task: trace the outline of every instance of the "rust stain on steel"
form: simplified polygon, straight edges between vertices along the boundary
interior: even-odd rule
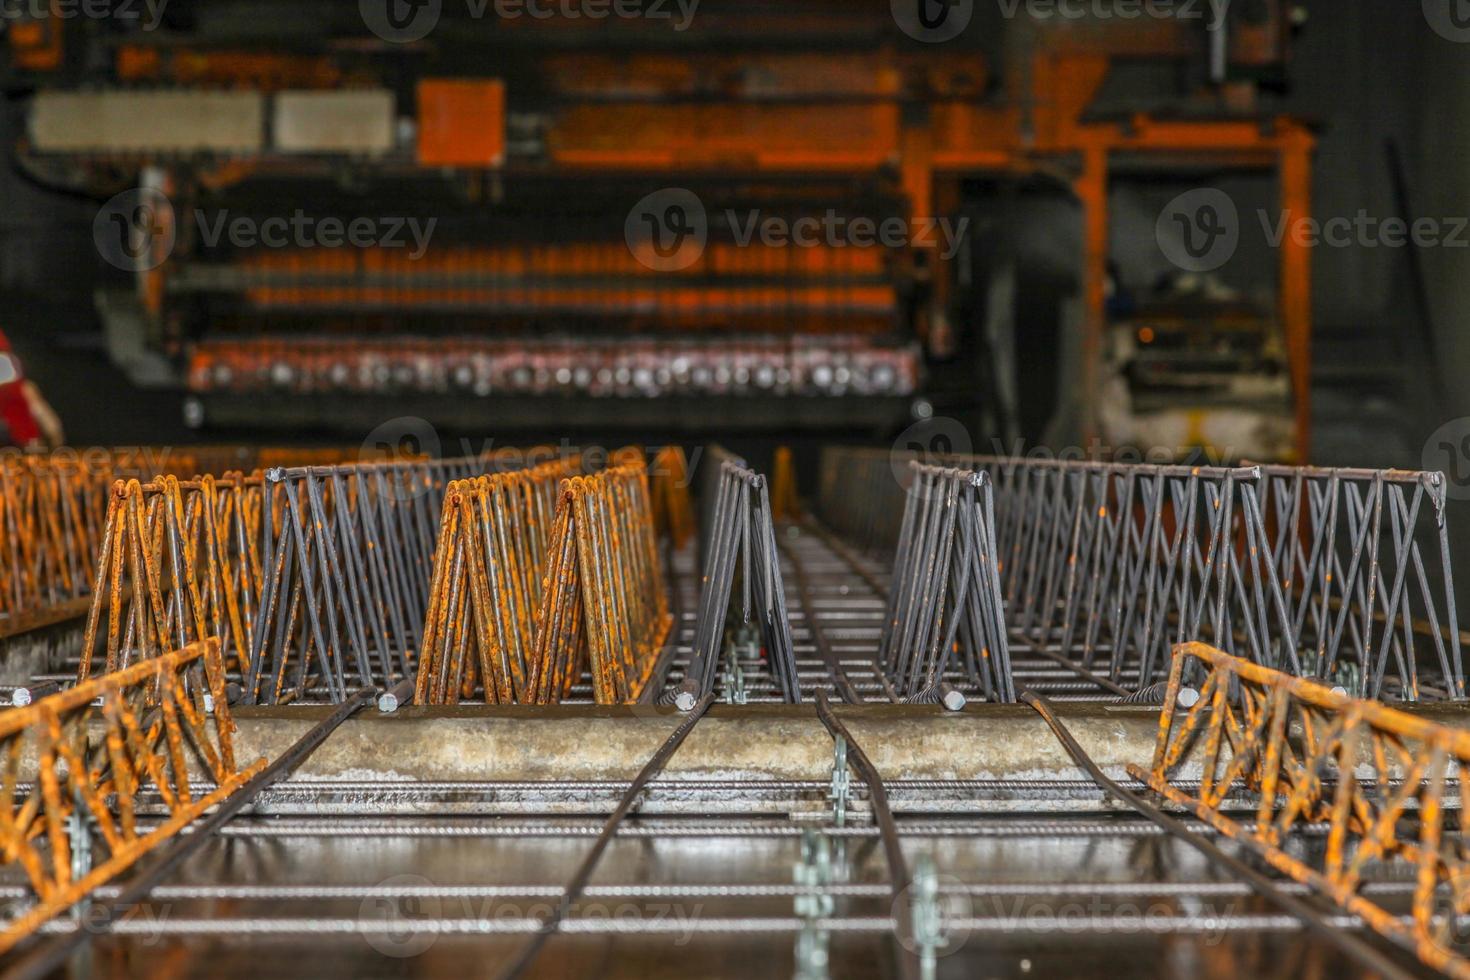
[[[554,703],[565,696],[585,665],[591,674],[594,698],[601,705],[636,701],[649,679],[671,622],[659,567],[647,471],[643,461],[620,454],[626,461],[594,475],[563,480],[550,545],[544,601],[539,618],[529,683],[532,703]]]
[[[82,599],[92,592],[97,555],[112,535],[106,524],[114,483],[136,479],[146,485],[164,471],[180,476],[209,473],[227,480],[231,473],[277,464],[342,462],[362,454],[358,447],[319,450],[256,448],[224,445],[183,450],[171,447],[94,448],[83,451],[65,448],[44,455],[11,450],[0,454],[0,533],[5,543],[0,548],[0,612],[10,617],[35,613]]]
[[[655,454],[649,469],[649,480],[656,530],[667,537],[674,548],[682,548],[693,536],[695,524],[691,499],[689,491],[690,481],[687,459],[682,447],[670,445],[663,448]]]
[[[264,494],[261,477],[230,473],[218,478],[208,475],[187,481],[166,475],[145,483],[132,479],[113,483],[96,562],[78,679],[85,682],[93,671],[93,651],[102,614],[107,620],[105,671],[112,672],[211,636],[219,637],[226,662],[246,671],[254,634],[255,608],[264,580],[259,546],[264,512]]]
[[[579,459],[566,457],[525,469],[452,482],[446,490],[430,585],[416,689],[417,703],[450,704],[472,695],[477,681],[483,686],[487,703],[515,703],[527,701],[535,623],[546,585],[543,579],[560,481],[580,471]]]
[[[1470,980],[1470,963],[1451,942],[1456,917],[1470,912],[1470,869],[1463,843],[1470,835],[1470,734],[1370,701],[1350,698],[1318,683],[1284,674],[1196,642],[1176,646],[1152,763],[1148,769],[1130,764],[1128,772],[1174,803],[1187,808],[1222,833],[1252,849],[1277,870],[1313,888],[1439,972]],[[1416,884],[1409,923],[1358,893],[1370,861],[1411,869]],[[1298,823],[1328,823],[1326,851],[1314,864],[1286,852],[1281,845]],[[1459,842],[1443,841],[1443,796],[1450,765],[1460,779]],[[1254,820],[1240,823],[1220,811],[1225,798],[1244,789],[1259,796]],[[1197,797],[1170,783],[1170,776],[1188,761],[1204,767]],[[1187,709],[1178,708],[1178,695],[1186,677],[1203,676],[1198,703]],[[1372,786],[1365,790],[1360,769],[1372,771]]]
[[[20,864],[36,895],[37,903],[0,933],[1,955],[45,923],[124,870],[236,790],[266,766],[264,757],[241,769],[235,761],[232,724],[225,694],[225,667],[218,640],[212,638],[157,656],[0,715],[0,766],[0,861]],[[81,877],[73,878],[67,823],[80,806],[89,815],[108,852],[108,858]],[[154,786],[170,812],[167,821],[140,837],[134,819],[134,797],[147,785]],[[25,798],[17,800],[18,768],[30,742],[38,762],[36,784]],[[187,751],[217,787],[196,799],[190,788]],[[89,744],[88,728],[101,717],[104,734]],[[204,706],[205,692],[211,694],[212,706]]]
[[[569,460],[453,484],[446,495],[432,579],[417,692],[419,703],[446,705],[473,696],[478,685],[488,703],[551,704],[564,699],[585,668],[591,672],[596,702],[611,705],[635,700],[648,681],[671,622],[659,567],[647,469],[640,454],[618,453],[618,464],[592,476],[579,476],[580,461]]]

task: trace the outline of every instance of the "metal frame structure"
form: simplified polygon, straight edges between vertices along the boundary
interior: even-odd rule
[[[748,468],[742,460],[718,449],[708,453],[707,472],[717,474],[713,492],[705,492],[706,519],[702,528],[703,572],[696,625],[695,648],[681,695],[690,703],[714,691],[718,669],[726,653],[727,618],[734,603],[738,573],[741,600],[738,629],[750,629],[754,618],[767,667],[782,699],[794,704],[802,700],[791,637],[787,603],[766,477]],[[737,641],[730,654],[738,660],[746,641]]]
[[[275,468],[265,472],[270,519],[262,552],[264,578],[244,692],[245,703],[271,703],[303,693],[310,684],[323,684],[331,701],[340,702],[349,695],[349,674],[369,685],[410,675],[410,664],[422,641],[423,612],[428,608],[435,542],[434,511],[451,481],[478,475],[509,464],[510,455],[431,460],[369,462],[320,467]]]
[[[672,622],[660,570],[645,463],[640,460],[619,463],[593,475],[564,480],[549,542],[545,589],[527,686],[540,704],[561,699],[581,675],[583,664],[590,673],[594,700],[600,704],[635,703],[649,683]]]
[[[167,474],[145,484],[135,480],[114,482],[95,564],[96,571],[81,649],[80,682],[91,676],[99,624],[105,613],[107,626],[104,671],[109,672],[213,636],[220,641],[225,658],[246,673],[252,649],[255,608],[263,585],[260,547],[263,535],[264,497],[261,478],[231,474],[218,479],[209,475],[186,481]]]
[[[552,673],[562,679],[564,672],[543,672],[533,666],[536,627],[540,620],[548,552],[558,504],[560,481],[580,474],[579,460],[560,460],[518,471],[452,482],[446,491],[417,672],[417,701],[428,704],[446,704],[473,697],[479,679],[487,703],[541,703],[530,686],[533,676],[548,684]]]
[[[126,870],[240,788],[267,766],[264,758],[240,768],[235,761],[223,663],[218,641],[212,638],[76,685],[30,705],[0,714],[0,741],[6,761],[0,788],[0,844],[5,862],[20,862],[38,899],[33,907],[7,924],[0,936],[0,953],[7,952],[46,922]],[[136,799],[146,787],[156,792],[165,806],[166,820],[144,827],[137,818]],[[28,795],[16,798],[24,750],[34,750],[37,783]],[[193,754],[203,768],[210,788],[196,796],[192,789],[187,753]],[[106,846],[107,858],[94,866],[91,849],[93,827]],[[101,735],[89,730],[100,721]]]
[[[1000,566],[991,485],[987,473],[931,466],[911,460],[901,529],[893,564],[893,588],[877,657],[885,676],[904,698],[926,699],[936,691],[957,651],[963,660],[965,674],[975,682],[986,699],[1012,703],[1015,695],[1000,586]]]
[[[703,583],[689,547],[667,553],[675,613],[666,644],[652,491],[639,461],[564,482],[547,540],[544,617],[585,631],[539,630],[556,648],[534,661],[574,666],[547,719],[581,718],[579,705],[625,703],[592,711],[664,740],[632,781],[571,779],[510,782],[295,780],[270,787],[374,699],[390,725],[433,724],[464,711],[535,726],[528,708],[488,705],[435,715],[404,710],[415,684],[353,690],[305,737],[242,786],[193,833],[175,836],[136,878],[97,892],[109,938],[53,921],[16,976],[41,976],[81,941],[127,945],[140,930],[118,910],[158,901],[182,903],[159,931],[247,944],[263,936],[312,938],[324,945],[374,929],[374,920],[336,916],[324,902],[551,899],[545,912],[401,913],[383,928],[421,928],[449,943],[530,940],[503,958],[513,976],[554,936],[667,937],[669,923],[597,920],[597,903],[716,899],[722,904],[691,927],[692,937],[790,937],[803,976],[846,966],[894,954],[901,975],[924,976],[969,930],[1002,943],[1056,930],[1105,936],[1131,928],[1125,916],[1099,910],[1080,919],[973,909],[968,903],[1007,895],[1040,910],[1060,893],[1164,901],[1168,912],[1143,928],[1180,941],[1219,929],[1246,946],[1303,929],[1342,955],[1383,976],[1402,977],[1400,967],[1356,934],[1365,922],[1388,935],[1438,939],[1430,930],[1470,923],[1460,840],[1470,826],[1448,780],[1470,756],[1470,736],[1212,651],[1177,656],[1165,691],[1154,769],[1133,774],[1177,802],[1196,801],[1198,821],[1172,818],[1102,771],[1080,746],[1052,699],[1117,700],[1058,643],[1059,627],[996,626],[1011,652],[1010,679],[1089,780],[973,777],[893,778],[894,748],[864,726],[899,714],[925,728],[966,705],[950,701],[945,685],[986,692],[951,649],[962,631],[964,595],[991,570],[992,615],[1000,617],[1003,518],[988,513],[991,472],[903,463],[913,475],[899,519],[893,576],[809,520],[771,521],[762,478],[725,453],[713,452]],[[1206,586],[1236,566],[1225,556],[1256,542],[1267,574],[1322,566],[1324,554],[1361,552],[1363,590],[1341,583],[1345,636],[1357,596],[1383,590],[1382,613],[1402,636],[1403,592],[1417,582],[1411,519],[1433,498],[1433,480],[1374,476],[1340,489],[1353,475],[1280,474],[1135,472],[1089,465],[1036,475],[1044,500],[1024,516],[1038,524],[1030,584],[1019,591],[1047,597],[1028,608],[1061,610],[1069,587],[1046,577],[1053,555],[1092,555],[1095,544],[1131,534],[1136,558],[1154,536]],[[658,774],[688,736],[691,754],[713,701],[781,703],[771,715],[812,722],[794,702],[811,702],[832,741],[830,780]],[[331,860],[331,845],[370,839],[422,845],[472,838],[479,852],[581,838],[593,846],[565,876],[551,863],[532,881],[497,877],[409,884],[348,880],[358,865]],[[216,834],[231,840],[235,864],[264,860],[250,842],[308,840],[327,868],[322,881],[166,881],[184,857],[208,848]],[[650,851],[688,846],[723,861],[733,846],[759,846],[796,864],[774,881],[750,873],[652,881]],[[1326,869],[1284,884],[1233,858],[1207,839],[1243,808],[1268,826],[1269,844],[1305,866],[1322,847]],[[757,609],[779,610],[789,653],[783,661],[754,642],[722,643],[739,572]],[[995,879],[1001,855],[1069,847],[1088,848],[1064,880]],[[1069,497],[1070,488],[1121,486],[1136,480],[1130,518],[1077,531],[1096,497]],[[130,812],[138,836],[170,824],[172,783],[135,792]],[[486,491],[472,542],[519,511]],[[1104,839],[1127,851],[1127,879],[1115,867],[1084,875]],[[1396,545],[1396,564],[1370,558],[1375,508]],[[1201,896],[1242,897],[1252,891],[1280,910],[1202,907]],[[1148,737],[1154,720],[1147,707],[1108,707],[1108,733],[1127,717]],[[1330,898],[1353,892],[1341,915],[1325,915],[1302,897],[1330,885]],[[223,706],[227,663],[214,643],[209,696]],[[449,484],[455,490],[530,483],[527,473]],[[436,578],[455,561],[442,539],[464,499],[445,508]],[[160,671],[169,654],[88,683]],[[1300,505],[1322,531],[1279,530]],[[1183,514],[1196,494],[1206,514],[1190,524],[1147,514]],[[893,471],[888,456],[869,456],[850,475]],[[689,704],[653,705],[658,693],[699,693]],[[1166,844],[1176,840],[1204,857],[1191,865]],[[1346,530],[1329,546],[1335,498]],[[1412,843],[1399,828],[1416,810],[1421,826]],[[1186,682],[1203,695],[1192,710],[1180,706]],[[1253,497],[1244,493],[1273,475],[1283,482]],[[351,593],[318,590],[327,609]],[[13,753],[8,800],[20,798]],[[764,712],[720,708],[725,720]],[[1199,782],[1180,763],[1204,762]],[[1459,826],[1441,826],[1458,801]],[[329,486],[322,501],[352,499]],[[911,643],[892,634],[908,622]],[[195,907],[222,897],[236,905]],[[599,655],[590,631],[607,637]],[[325,520],[323,534],[349,527]]]
[[[1431,472],[1250,466],[1227,468],[976,456],[945,459],[944,464],[986,472],[994,486],[995,535],[1005,619],[1014,643],[1059,651],[1081,670],[1103,669],[1107,682],[1144,688],[1161,681],[1171,644],[1202,638],[1272,668],[1342,684],[1360,695],[1406,700],[1465,698],[1464,666],[1448,543],[1444,476]],[[898,536],[902,468],[911,464],[910,454],[828,449],[823,463],[822,514],[840,529],[861,529],[871,550],[882,550]],[[1439,669],[1428,682],[1419,676],[1424,666]]]
[[[1225,835],[1248,846],[1275,869],[1311,887],[1415,955],[1425,964],[1456,978],[1470,977],[1470,961],[1451,937],[1458,934],[1458,918],[1470,908],[1470,866],[1462,850],[1470,829],[1470,734],[1372,702],[1355,699],[1308,680],[1271,670],[1195,642],[1176,648],[1151,767],[1129,766],[1130,774]],[[1415,879],[1411,921],[1405,922],[1359,892],[1371,867],[1382,875],[1384,864],[1406,867]],[[1319,854],[1289,852],[1284,846],[1293,829],[1308,821],[1328,824],[1325,849]],[[1244,788],[1255,801],[1253,821],[1226,816],[1226,800]],[[1191,762],[1201,766],[1198,789],[1189,794],[1173,784],[1174,774]],[[1459,791],[1455,838],[1445,836],[1447,784],[1453,781]],[[1199,701],[1182,710],[1177,695],[1187,681],[1198,684]]]

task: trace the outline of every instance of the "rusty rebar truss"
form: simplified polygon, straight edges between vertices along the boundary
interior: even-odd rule
[[[85,462],[79,459],[21,456],[0,460],[0,529],[5,543],[0,548],[0,614],[24,613],[81,598],[89,589],[95,556],[102,540],[104,509],[97,505],[114,479],[115,471],[111,458]]]
[[[801,694],[766,478],[748,468],[742,460],[717,447],[708,452],[706,466],[718,464],[713,487],[705,489],[705,517],[701,529],[704,570],[696,620],[694,645],[686,682],[696,699],[713,692],[723,653],[727,618],[732,603],[738,569],[741,589],[740,625],[750,625],[754,616],[767,661],[782,698],[789,703],[800,703]]]
[[[1141,687],[1161,678],[1172,643],[1203,639],[1273,669],[1334,682],[1361,696],[1408,699],[1465,697],[1465,681],[1445,518],[1445,483],[1441,473],[1262,466],[1223,468],[989,457],[956,457],[952,464],[988,472],[994,485],[997,545],[1008,629],[1020,640],[1038,647],[1055,644],[1087,670],[1101,664],[1114,683],[1132,676]],[[834,450],[823,459],[822,516],[875,550],[897,540],[903,454]],[[1427,668],[1436,675],[1427,686],[1419,676]]]
[[[581,472],[577,458],[544,463],[523,471],[483,476],[451,483],[445,495],[417,675],[416,701],[422,704],[442,704],[473,697],[477,677],[483,685],[487,703],[535,703],[531,685],[533,648],[546,571],[546,559],[561,481]]]
[[[1458,978],[1470,978],[1470,962],[1453,938],[1456,918],[1470,911],[1470,734],[1367,700],[1354,699],[1312,681],[1286,675],[1196,642],[1175,649],[1154,757],[1149,769],[1129,765],[1129,772],[1174,803],[1186,807],[1217,830],[1257,852],[1276,869],[1313,888],[1435,968]],[[1416,883],[1408,921],[1359,893],[1365,874],[1380,864],[1402,865]],[[1285,848],[1292,829],[1309,822],[1329,824],[1325,850]],[[1224,813],[1225,801],[1244,792],[1255,798],[1254,817],[1238,820]],[[1444,836],[1446,786],[1453,778],[1459,795],[1454,837]],[[1195,796],[1170,782],[1187,767],[1200,770]],[[1181,709],[1178,694],[1186,681],[1198,684],[1199,702]]]
[[[264,758],[240,769],[235,759],[225,688],[225,668],[218,642],[212,638],[99,677],[0,715],[0,745],[5,764],[0,786],[0,841],[5,863],[19,862],[35,894],[35,905],[13,919],[0,937],[0,953],[5,953],[47,921],[123,871],[217,803],[229,797],[267,764]],[[142,833],[136,823],[134,801],[145,788],[155,792],[169,812],[166,819]],[[214,788],[196,797],[191,785],[190,756]],[[99,839],[106,855],[94,864],[89,858],[94,836]],[[28,792],[21,793],[29,759],[34,758],[34,776]]]
[[[591,674],[594,699],[600,704],[635,703],[650,680],[672,622],[659,564],[646,466],[641,460],[622,462],[596,474],[564,480],[551,535],[542,617],[537,629],[531,686],[539,703],[560,700],[586,664]]]
[[[5,544],[0,547],[0,616],[30,613],[84,598],[92,589],[97,556],[103,542],[112,487],[116,481],[136,480],[145,485],[167,473],[184,480],[209,474],[221,478],[233,472],[249,472],[258,466],[339,463],[362,455],[362,448],[313,449],[230,446],[207,446],[184,449],[169,447],[94,448],[86,450],[61,449],[48,453],[0,452],[0,529]]]
[[[594,699],[601,705],[634,702],[647,685],[671,624],[657,553],[654,513],[647,469],[639,451],[618,452],[619,463],[594,475],[580,476],[580,459],[567,458],[523,471],[452,483],[446,495],[417,681],[417,701],[429,704],[455,703],[480,693],[488,703],[553,704],[568,696],[585,671],[590,672]]]
[[[905,699],[931,700],[958,649],[965,673],[987,699],[1012,703],[1016,698],[999,584],[992,488],[986,472],[938,467],[911,461],[902,520],[893,566],[893,579],[878,656],[881,669],[898,694]]]
[[[244,703],[275,703],[317,686],[335,704],[348,698],[350,677],[365,685],[385,685],[396,677],[407,676],[422,639],[422,613],[428,606],[437,512],[449,483],[483,474],[508,463],[507,455],[437,460],[390,461],[268,470],[265,476],[271,519],[262,550],[263,583],[244,686]]]
[[[96,573],[82,647],[79,680],[84,682],[92,672],[96,635],[104,613],[107,624],[105,670],[111,672],[211,636],[219,638],[226,664],[246,671],[252,647],[255,607],[262,584],[261,556],[263,490],[261,478],[230,474],[184,481],[169,475],[144,484],[136,480],[118,481],[112,486],[95,566]]]

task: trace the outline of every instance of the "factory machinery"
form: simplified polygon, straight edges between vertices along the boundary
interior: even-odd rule
[[[1467,976],[1465,681],[1439,473],[1251,466],[1220,469],[826,449],[819,489],[803,502],[786,451],[761,468],[715,445],[613,452],[536,448],[454,459],[200,450],[157,472],[150,452],[6,460],[3,477],[4,667],[11,706],[0,710],[4,975],[258,975],[745,976],[1300,975]]]
[[[484,418],[538,432],[679,425],[687,433],[786,427],[891,437],[918,414],[973,411],[978,385],[998,431],[1010,434],[1021,411],[1078,412],[1082,437],[1216,449],[1260,459],[1305,458],[1309,417],[1310,267],[1306,247],[1290,235],[1264,264],[1270,281],[1152,295],[1152,282],[1121,283],[1110,273],[1112,193],[1146,177],[1210,184],[1231,173],[1258,174],[1294,221],[1309,217],[1312,132],[1274,101],[1289,62],[1293,7],[1288,2],[1137,4],[951,4],[949,12],[878,0],[771,2],[629,0],[583,12],[579,2],[294,3],[289,0],[173,0],[161,10],[99,21],[18,10],[8,20],[5,82],[23,105],[13,160],[36,183],[99,203],[97,302],[111,355],[136,383],[182,390],[187,421],[201,426],[334,424],[356,432],[379,421],[372,399],[389,394],[439,426],[472,430]],[[1014,244],[992,236],[1005,205],[1040,189],[1073,202],[1075,219],[1047,234],[1081,243],[1067,283],[1042,290],[1071,311],[1030,331],[1063,358],[1055,405],[1015,405],[1018,290]],[[1123,385],[1127,417],[1100,417],[1102,394]]]

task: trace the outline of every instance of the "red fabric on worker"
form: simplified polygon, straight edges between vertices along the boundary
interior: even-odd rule
[[[0,363],[0,418],[5,424],[9,443],[24,448],[43,439],[41,429],[31,410],[24,393],[22,384],[24,379],[20,362],[11,351],[8,338],[0,331],[0,358],[10,363]]]

